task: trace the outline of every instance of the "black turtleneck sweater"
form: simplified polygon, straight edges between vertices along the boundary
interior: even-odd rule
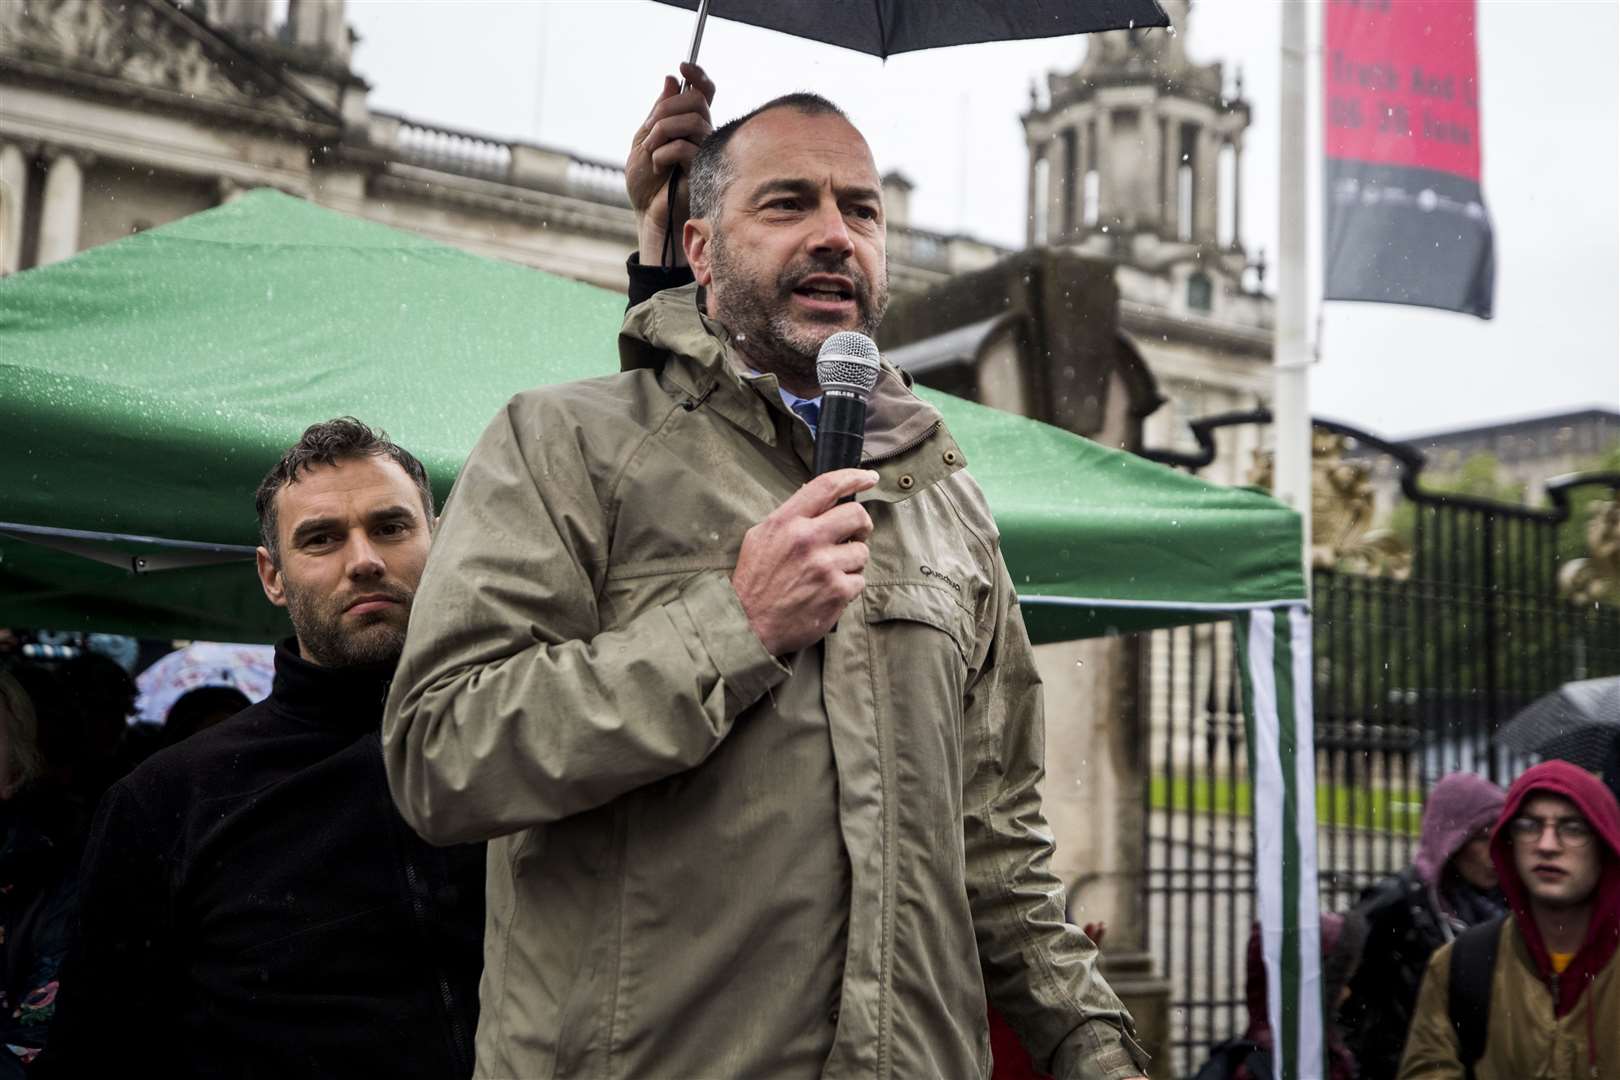
[[[400,817],[388,793],[379,744],[381,715],[392,664],[329,670],[309,664],[285,641],[278,649],[271,697],[151,758],[108,792],[98,810],[85,855],[81,892],[83,944],[66,969],[47,1071],[52,1076],[113,1076],[134,1068],[190,1077],[465,1077],[471,1074],[483,921],[483,844],[436,849],[419,839]]]

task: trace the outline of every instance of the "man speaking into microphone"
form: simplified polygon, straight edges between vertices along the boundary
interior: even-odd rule
[[[986,1001],[1010,1020],[1039,1064],[1057,1077],[1120,1080],[1145,1071],[1126,1012],[1098,973],[1094,945],[1067,923],[1038,794],[1044,738],[1039,681],[989,511],[940,415],[881,364],[867,398],[858,467],[816,473],[815,427],[835,411],[816,368],[860,352],[837,332],[874,333],[888,299],[881,185],[865,140],[829,101],[796,93],[718,128],[695,156],[683,246],[697,282],[632,308],[621,332],[621,374],[519,394],[495,417],[462,471],[435,539],[384,718],[384,750],[391,790],[405,817],[430,842],[491,841],[477,1075],[634,1078],[987,1077]]]

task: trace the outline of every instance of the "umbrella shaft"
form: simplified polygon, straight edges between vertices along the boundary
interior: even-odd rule
[[[699,0],[695,24],[687,62],[694,65],[697,61],[708,14],[710,0]],[[684,79],[681,86],[683,91],[691,85]]]

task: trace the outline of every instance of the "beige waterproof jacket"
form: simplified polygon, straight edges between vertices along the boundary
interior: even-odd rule
[[[1555,1018],[1553,993],[1540,979],[1512,916],[1503,922],[1492,982],[1485,1051],[1475,1068],[1475,1080],[1613,1080],[1614,1074],[1602,1070],[1620,1059],[1620,964],[1608,963],[1565,1016]],[[1463,1080],[1465,1073],[1459,1061],[1459,1038],[1450,1021],[1449,981],[1452,944],[1439,948],[1430,961],[1416,1005],[1399,1074],[1400,1080]]]
[[[811,477],[811,434],[780,402],[773,376],[741,376],[720,328],[699,315],[694,286],[662,293],[629,313],[621,338],[623,374],[519,394],[493,420],[463,469],[434,542],[385,716],[383,747],[395,802],[421,835],[438,844],[489,838],[487,939],[476,1074],[483,1077],[662,1078],[938,1077],[961,1080],[989,1075],[986,994],[1059,1078],[1122,1078],[1142,1071],[1126,1012],[1098,973],[1094,946],[1064,919],[1063,890],[1048,868],[1052,842],[1037,791],[1043,756],[1042,695],[991,517],[940,417],[886,368],[871,408],[866,449],[882,483],[861,497],[875,522],[866,587],[824,642],[778,661],[752,633],[729,579],[744,533]]]

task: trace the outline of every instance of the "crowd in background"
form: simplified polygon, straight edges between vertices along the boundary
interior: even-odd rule
[[[135,720],[136,675],[174,645],[103,635],[47,635],[37,638],[0,628],[0,949],[0,1042],[10,1053],[0,1053],[0,1077],[19,1075],[45,1045],[59,987],[60,970],[74,934],[81,853],[95,807],[105,791],[154,752],[241,710],[250,702],[241,691],[227,685],[202,685],[179,696],[158,723]]]
[[[80,640],[76,645],[34,642],[0,631],[0,936],[5,951],[0,969],[0,1076],[23,1074],[47,1041],[62,964],[74,934],[80,859],[86,829],[101,794],[148,756],[246,707],[248,698],[226,678],[190,689],[169,705],[163,725],[135,719],[136,671],[161,656],[166,643],[134,643],[127,639]],[[1366,891],[1353,910],[1322,915],[1322,982],[1331,1080],[1387,1080],[1425,1074],[1411,1060],[1408,1036],[1427,1010],[1454,1031],[1459,1024],[1438,988],[1424,989],[1437,953],[1473,927],[1498,926],[1513,910],[1532,925],[1528,895],[1513,858],[1520,848],[1591,850],[1600,868],[1591,917],[1592,937],[1613,937],[1620,922],[1616,837],[1604,832],[1617,814],[1614,797],[1599,784],[1561,762],[1544,784],[1573,786],[1565,798],[1587,827],[1556,823],[1531,836],[1523,810],[1535,792],[1510,794],[1476,774],[1445,775],[1429,790],[1412,865]],[[1198,1077],[1256,1080],[1269,1075],[1273,1037],[1258,926],[1248,947],[1246,997],[1250,1020],[1245,1032],[1217,1046]],[[1590,987],[1609,979],[1615,943],[1601,941],[1579,976]],[[1537,944],[1559,975],[1568,970],[1577,950],[1565,953]],[[1586,1004],[1591,1045],[1602,1041],[1591,1002]],[[1564,1015],[1553,1002],[1552,1021]],[[1577,994],[1564,1013],[1581,1005]]]
[[[1620,1014],[1620,977],[1613,960],[1620,941],[1620,804],[1610,789],[1619,777],[1599,777],[1565,762],[1552,760],[1525,771],[1507,791],[1471,772],[1444,775],[1428,791],[1415,857],[1410,866],[1368,889],[1352,910],[1321,915],[1321,977],[1328,1080],[1419,1080],[1430,1077],[1506,1078],[1525,1076],[1532,1062],[1543,1077],[1596,1077],[1620,1058],[1613,1018]],[[1246,991],[1249,1022],[1245,1032],[1214,1047],[1195,1080],[1263,1080],[1271,1076],[1274,1041],[1259,926],[1248,944]]]

